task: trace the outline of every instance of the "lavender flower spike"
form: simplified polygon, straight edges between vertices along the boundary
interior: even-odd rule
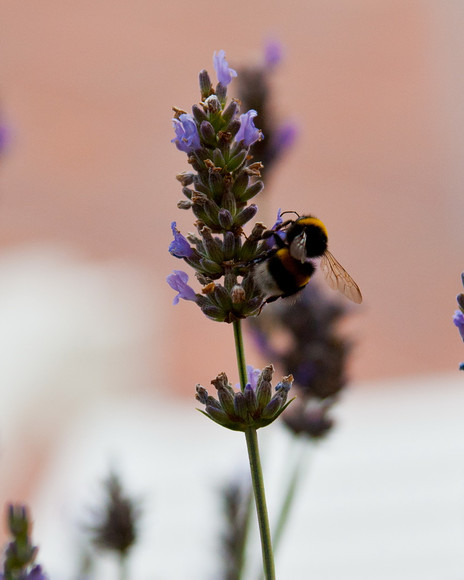
[[[201,147],[200,139],[195,121],[192,115],[184,113],[177,118],[173,118],[173,126],[176,134],[175,138],[170,141],[175,144],[178,149],[188,154],[192,152],[192,151]]]
[[[453,317],[453,321],[460,333],[462,339],[464,342],[464,313],[460,310],[456,310],[454,315]]]
[[[185,237],[180,233],[176,226],[176,222],[172,222],[171,227],[174,238],[171,242],[169,246],[169,253],[175,257],[180,258],[188,258],[192,256],[194,252],[192,248]]]
[[[239,142],[243,140],[245,146],[248,147],[257,141],[264,139],[261,131],[255,127],[254,123],[253,118],[257,116],[257,112],[251,108],[249,111],[241,115],[240,116],[240,120],[241,126],[235,137],[235,141]]]
[[[225,51],[221,49],[218,53],[214,52],[213,61],[214,66],[217,76],[219,83],[226,86],[231,82],[232,78],[237,76],[237,72],[233,69],[229,67],[227,60],[225,58]]]
[[[167,277],[167,281],[170,287],[179,293],[173,298],[173,304],[175,305],[179,303],[180,298],[196,302],[197,296],[195,292],[187,283],[189,278],[187,273],[179,270],[174,270],[174,272]]]

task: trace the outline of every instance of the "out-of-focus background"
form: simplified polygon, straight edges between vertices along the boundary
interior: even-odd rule
[[[404,0],[361,0],[230,3],[85,0],[78,3],[5,1],[0,8],[0,122],[8,128],[8,144],[0,159],[0,353],[1,463],[0,499],[37,500],[70,429],[95,409],[108,409],[114,399],[148,401],[144,407],[177,404],[193,409],[192,394],[196,382],[206,385],[222,369],[234,376],[232,328],[208,321],[190,302],[172,306],[173,291],[166,286],[165,277],[180,264],[167,253],[173,219],[184,233],[192,229],[191,216],[175,207],[182,194],[174,175],[188,168],[185,156],[172,145],[171,106],[187,109],[199,99],[197,73],[207,67],[213,75],[212,52],[224,48],[233,68],[261,59],[265,39],[278,38],[284,47],[284,59],[274,76],[276,115],[299,124],[298,140],[266,187],[266,213],[257,217],[271,225],[278,207],[317,215],[328,225],[332,252],[357,280],[364,294],[364,304],[353,312],[349,329],[356,342],[349,373],[364,393],[384,395],[399,378],[412,381],[405,393],[438,396],[430,386],[423,394],[419,385],[434,376],[439,390],[442,373],[454,372],[463,356],[463,345],[451,321],[464,264],[463,137],[464,7],[463,3]],[[409,421],[427,430],[427,423],[408,415],[403,426],[407,433]],[[249,340],[250,363],[263,364]],[[392,389],[400,402],[403,391]],[[449,409],[458,403],[450,396]]]

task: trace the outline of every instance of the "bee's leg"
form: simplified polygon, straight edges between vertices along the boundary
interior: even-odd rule
[[[286,247],[286,244],[284,240],[279,236],[277,232],[274,232],[274,240],[276,244],[279,248],[283,248]]]
[[[278,296],[272,296],[267,299],[263,301],[260,307],[257,315],[261,314],[261,312],[264,306],[268,303],[274,302],[275,301],[282,296],[280,296],[280,295]]]

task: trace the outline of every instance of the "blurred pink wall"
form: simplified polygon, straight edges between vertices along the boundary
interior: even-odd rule
[[[272,34],[284,43],[286,59],[276,75],[276,107],[282,117],[299,121],[301,137],[270,185],[267,207],[292,209],[321,216],[330,230],[332,251],[358,281],[366,300],[352,324],[358,343],[351,373],[357,380],[455,369],[464,356],[464,348],[451,321],[464,263],[463,143],[463,4],[396,0],[291,1],[284,3],[234,1],[227,3],[87,0],[78,3],[52,0],[33,3],[15,0],[0,7],[0,93],[3,116],[11,127],[12,141],[0,168],[0,240],[5,249],[29,241],[77,245],[94,261],[114,256],[132,260],[144,269],[166,320],[163,344],[153,342],[153,352],[161,350],[173,390],[191,396],[195,382],[206,384],[221,369],[234,375],[232,328],[207,321],[190,302],[171,307],[173,294],[163,280],[179,263],[167,254],[171,220],[176,219],[184,231],[192,230],[190,216],[175,208],[181,193],[174,174],[187,169],[186,158],[172,146],[171,105],[187,109],[198,100],[197,73],[206,66],[212,73],[212,51],[224,48],[232,67],[257,57],[265,38]],[[153,368],[153,384],[159,369]]]

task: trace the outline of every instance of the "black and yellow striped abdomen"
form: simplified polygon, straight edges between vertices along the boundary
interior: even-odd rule
[[[288,248],[281,248],[267,260],[266,264],[269,272],[276,285],[281,292],[283,296],[291,295],[302,289],[308,282],[315,270],[314,265],[310,262],[302,263],[292,257]]]

